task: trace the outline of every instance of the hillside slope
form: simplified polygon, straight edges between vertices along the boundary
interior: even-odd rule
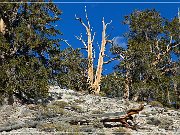
[[[119,99],[103,97],[91,95],[83,93],[79,93],[72,90],[61,89],[55,85],[54,87],[50,87],[49,91],[50,93],[48,99],[46,99],[47,105],[36,105],[32,104],[28,105],[22,105],[17,103],[12,106],[4,105],[0,107],[0,134],[35,134],[39,133],[44,134],[48,134],[50,135],[55,133],[66,134],[104,134],[108,135],[113,134],[121,134],[129,134],[135,135],[140,134],[144,135],[145,134],[151,135],[158,134],[164,134],[169,135],[180,134],[180,111],[156,106],[152,104],[150,105],[146,105],[144,109],[139,114],[134,116],[134,118],[138,126],[137,130],[128,129],[124,127],[122,127],[120,123],[107,123],[106,127],[100,120],[107,117],[116,117],[125,114],[127,110],[136,107],[140,104],[133,102],[126,102]]]

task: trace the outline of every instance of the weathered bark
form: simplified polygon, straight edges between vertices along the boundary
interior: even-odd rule
[[[8,96],[8,105],[13,105],[14,101],[14,97],[12,93],[9,93]]]
[[[2,18],[0,20],[0,32],[4,34],[3,35],[5,34],[5,24]]]
[[[87,81],[90,85],[91,87],[93,84],[94,77],[93,70],[93,46],[92,44],[94,40],[95,32],[93,36],[92,36],[91,32],[91,28],[90,24],[86,10],[86,8],[85,6],[86,20],[88,24],[86,25],[81,18],[76,17],[76,20],[79,20],[81,24],[85,27],[86,31],[86,34],[88,39],[87,43],[82,39],[82,35],[79,37],[75,37],[82,42],[87,50],[88,54],[88,79]]]
[[[101,123],[102,121],[105,126],[105,122],[118,122],[123,123],[121,124],[127,128],[136,129],[136,124],[133,119],[132,115],[137,114],[144,109],[144,105],[140,105],[139,108],[136,108],[128,110],[126,115],[123,116],[118,118],[109,118],[103,119],[102,118]],[[131,120],[134,124],[135,125],[130,125],[127,121],[127,120]]]
[[[93,84],[93,80],[94,76],[93,71],[93,50],[92,52],[93,48],[92,44],[91,35],[90,28],[88,29],[87,30],[88,35],[87,33],[88,37],[88,80],[90,83],[92,87]]]
[[[125,100],[129,100],[129,96],[130,86],[130,77],[129,79],[130,73],[129,68],[130,67],[126,66],[127,72],[126,70],[125,80],[124,84],[125,82],[124,86],[125,86],[124,92],[124,96],[123,96]]]
[[[82,38],[82,34],[80,37],[75,37],[82,42],[87,50],[88,54],[88,78],[87,82],[90,84],[90,88],[94,94],[98,95],[100,91],[100,85],[102,74],[103,66],[104,62],[103,58],[104,58],[105,47],[107,42],[106,31],[107,25],[111,23],[112,22],[105,24],[104,19],[104,17],[102,21],[103,25],[102,38],[101,47],[99,55],[98,64],[95,77],[94,78],[93,69],[93,44],[92,46],[94,39],[95,33],[94,33],[93,37],[91,33],[92,31],[90,25],[90,24],[86,11],[86,7],[85,9],[87,25],[83,22],[81,18],[77,18],[76,16],[76,20],[79,20],[81,24],[85,27],[87,35],[88,40],[86,44]]]
[[[99,94],[100,90],[100,85],[102,73],[104,60],[103,60],[105,53],[104,55],[105,50],[106,42],[107,44],[106,37],[106,26],[107,26],[104,21],[104,17],[102,21],[103,25],[102,38],[101,49],[99,55],[98,64],[96,72],[95,81],[93,85],[95,94]]]
[[[170,97],[170,93],[168,89],[167,90],[167,96],[168,104],[171,104]]]
[[[129,89],[130,91],[129,84],[129,79],[127,77],[125,80],[125,85],[124,94],[124,98],[125,100],[129,100]]]
[[[173,82],[174,86],[174,92],[177,99],[179,97],[180,99],[180,95],[178,95],[178,90],[177,81],[175,81]]]
[[[135,122],[132,115],[137,114],[144,109],[144,105],[141,105],[137,108],[135,108],[128,110],[126,114],[122,113],[124,112],[110,113],[100,114],[96,114],[89,116],[74,117],[70,117],[59,119],[61,121],[68,122],[73,125],[78,125],[76,124],[83,125],[90,125],[92,124],[94,120],[98,120],[99,122],[103,122],[103,124],[106,128],[107,124],[106,122],[120,122],[122,126],[125,126],[127,128],[135,129],[137,124]],[[131,120],[131,121],[133,125],[131,125],[126,121],[130,120]],[[108,124],[108,127],[112,127],[113,126]]]
[[[173,85],[174,83],[174,88],[175,100],[176,102],[175,107],[178,109],[180,106],[179,107],[178,102],[180,102],[180,94],[179,94],[177,81],[174,80]]]

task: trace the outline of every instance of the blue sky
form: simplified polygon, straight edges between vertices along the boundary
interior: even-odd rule
[[[111,3],[105,4],[101,3],[81,3],[77,4],[71,3],[56,3],[58,6],[63,12],[61,16],[62,20],[59,22],[57,27],[60,29],[63,34],[62,38],[67,39],[69,43],[70,44],[75,48],[84,47],[82,43],[75,38],[75,34],[77,36],[79,36],[81,32],[83,35],[84,39],[86,39],[85,30],[83,26],[81,25],[79,21],[75,20],[75,15],[76,13],[77,17],[81,17],[84,21],[85,23],[85,14],[84,10],[85,6],[87,7],[87,11],[90,22],[93,29],[96,33],[95,42],[99,41],[99,45],[101,43],[102,21],[103,16],[105,18],[105,22],[110,22],[112,19],[112,23],[109,26],[107,30],[107,34],[111,34],[111,38],[112,38],[116,37],[118,42],[123,46],[125,46],[126,41],[123,37],[122,39],[124,33],[128,32],[128,26],[122,24],[123,18],[125,15],[129,15],[131,13],[136,9],[142,10],[147,9],[152,9],[154,8],[161,13],[162,16],[166,18],[171,19],[175,16],[177,16],[178,7],[180,7],[180,3],[168,4],[159,4],[155,3],[147,4],[143,3],[139,4],[133,4]],[[118,63],[117,61],[107,65],[106,66],[105,64],[103,73],[106,74],[112,72],[113,66]],[[94,46],[95,50],[96,48],[96,59],[97,59],[98,53],[98,47],[95,43]],[[168,0],[157,0],[155,1],[157,2],[163,2],[161,1],[167,2]],[[96,0],[96,2],[102,2],[106,0],[104,0]],[[83,2],[87,1],[88,2],[92,2],[92,0],[84,0]],[[172,0],[175,2],[180,2],[179,0]],[[133,2],[136,0],[129,0],[129,2]],[[138,2],[142,2],[144,0],[137,0]],[[107,49],[106,54],[109,54],[108,50],[108,46]],[[119,0],[114,0],[112,1],[116,2]],[[60,2],[57,0],[53,2]],[[156,0],[150,0],[150,2],[151,2]],[[62,44],[62,46],[67,46],[64,44]],[[76,2],[72,0],[68,0],[74,2]],[[80,3],[83,0],[79,0]],[[126,0],[122,0],[122,1],[126,1],[127,2]],[[96,61],[95,59],[95,64],[97,61],[97,60]],[[66,2],[68,1],[63,0]]]

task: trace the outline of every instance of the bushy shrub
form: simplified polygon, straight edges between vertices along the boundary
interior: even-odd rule
[[[71,105],[71,108],[75,111],[79,112],[80,113],[84,112],[82,107],[77,105]]]
[[[58,122],[54,123],[43,123],[38,126],[39,129],[43,131],[52,132],[56,131],[63,132],[67,132],[68,135],[79,135],[80,129],[79,125],[70,125],[69,123],[61,122]]]
[[[126,130],[128,129],[122,128],[124,127],[120,127],[114,131],[114,134],[117,135],[132,135]]]
[[[163,107],[163,104],[158,101],[153,101],[149,103],[152,107]]]
[[[64,108],[69,105],[68,104],[68,103],[64,101],[57,101],[59,100],[55,101],[51,104],[57,106],[60,108]]]
[[[170,119],[166,117],[161,117],[160,120],[161,122],[159,126],[161,128],[168,130],[171,125],[173,124],[173,120]]]
[[[102,122],[99,122],[101,121],[97,119],[93,121],[93,127],[98,128],[103,128],[104,126]]]
[[[161,122],[158,118],[153,117],[149,118],[148,116],[147,120],[147,124],[154,125],[158,126]]]
[[[79,103],[84,103],[86,101],[82,99],[75,99],[74,102],[78,103],[81,104]]]
[[[93,109],[92,114],[103,114],[104,112],[100,110],[94,110]]]

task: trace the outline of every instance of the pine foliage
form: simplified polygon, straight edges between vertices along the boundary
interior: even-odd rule
[[[117,57],[121,53],[123,53],[125,57],[124,58],[119,65],[116,66],[117,71],[124,76],[124,83],[128,79],[130,89],[129,92],[130,92],[129,99],[140,100],[147,100],[145,101],[155,100],[159,101],[166,105],[170,105],[174,104],[178,106],[179,98],[178,94],[179,82],[174,80],[179,79],[179,69],[178,71],[179,60],[172,60],[172,53],[178,57],[179,57],[180,41],[179,34],[180,36],[180,25],[177,17],[171,20],[166,19],[161,16],[160,13],[153,9],[148,11],[148,10],[141,11],[137,10],[128,16],[125,16],[124,24],[129,25],[130,31],[126,35],[128,42],[128,46],[127,50],[122,50],[118,51],[118,46],[113,48],[112,47],[112,51]],[[127,77],[127,73],[129,73]]]
[[[30,102],[30,98],[35,99],[43,97],[47,95],[48,89],[48,82],[50,74],[50,71],[48,62],[50,57],[53,57],[53,53],[49,53],[56,47],[56,51],[58,48],[60,39],[52,38],[61,34],[61,32],[54,27],[54,23],[60,19],[61,11],[52,3],[5,3],[0,5],[0,18],[4,20],[5,26],[5,32],[0,34],[0,71],[1,69],[0,78],[0,91],[1,97],[5,97],[9,96],[12,100],[12,95],[14,95],[24,102]],[[27,0],[23,2],[28,2]],[[12,105],[13,101],[11,103]]]

